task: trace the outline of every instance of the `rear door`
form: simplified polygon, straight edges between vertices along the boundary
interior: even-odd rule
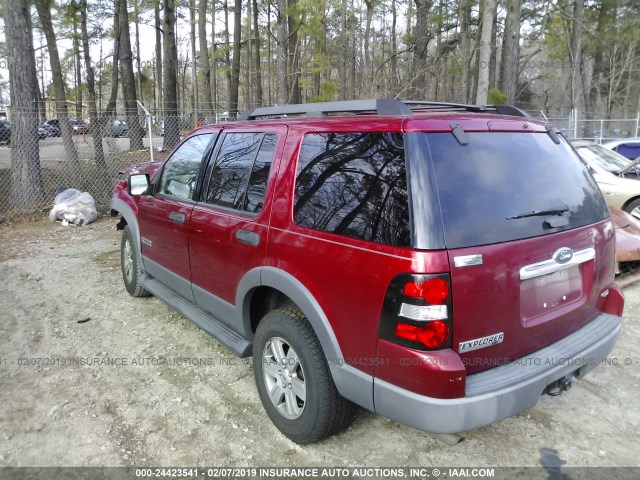
[[[193,289],[196,302],[204,309],[219,315],[219,300],[235,305],[237,288],[243,276],[252,269],[264,265],[269,229],[271,186],[270,178],[274,173],[272,166],[284,146],[287,130],[285,126],[270,125],[266,130],[257,128],[250,131],[234,130],[226,131],[209,164],[201,201],[194,207],[191,218],[189,245]]]
[[[427,134],[438,190],[443,222],[445,243],[449,254],[453,304],[453,349],[459,352],[469,373],[501,365],[551,344],[589,322],[597,315],[596,305],[601,291],[613,280],[613,231],[606,206],[594,180],[563,139],[558,145],[546,133],[488,132],[467,133],[467,143],[463,145],[450,133]]]

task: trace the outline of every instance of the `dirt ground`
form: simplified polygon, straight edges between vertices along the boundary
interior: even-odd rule
[[[280,434],[265,415],[255,389],[250,362],[238,358],[156,298],[132,299],[123,287],[119,265],[120,233],[115,230],[115,220],[104,216],[96,223],[83,228],[65,227],[45,221],[0,227],[0,466],[488,466],[540,466],[541,448],[555,449],[568,466],[640,466],[640,411],[637,407],[640,390],[640,284],[625,287],[627,302],[622,335],[612,356],[616,364],[602,365],[560,398],[542,397],[535,408],[490,426],[464,433],[465,440],[452,448],[421,432],[362,410],[349,430],[317,444],[300,447]]]

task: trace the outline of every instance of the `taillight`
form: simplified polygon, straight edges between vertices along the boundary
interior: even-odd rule
[[[443,303],[448,298],[449,292],[449,287],[446,281],[439,277],[433,277],[421,283],[411,282],[406,283],[403,292],[405,296],[416,298],[421,298],[433,305],[438,305]]]
[[[449,336],[449,328],[447,324],[440,320],[428,322],[421,326],[412,325],[401,323],[396,324],[395,332],[397,337],[412,341],[421,343],[428,348],[434,349],[442,346]]]
[[[450,290],[450,278],[448,274],[424,275],[405,274],[397,276],[393,279],[385,297],[378,336],[387,340],[420,350],[449,348],[451,344],[452,330],[452,306]]]

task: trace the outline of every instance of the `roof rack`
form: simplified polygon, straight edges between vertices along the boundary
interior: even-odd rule
[[[373,113],[380,115],[399,115],[403,116],[412,115],[413,111],[440,110],[479,112],[526,117],[531,117],[528,113],[516,107],[505,105],[474,105],[442,102],[387,99],[369,99],[365,100],[357,100],[286,105],[279,106],[261,107],[247,110],[238,116],[238,120],[252,120],[262,117],[273,117],[290,115],[325,116],[330,114]]]

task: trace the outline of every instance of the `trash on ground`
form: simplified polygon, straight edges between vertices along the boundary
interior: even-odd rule
[[[81,192],[76,189],[71,188],[62,191],[55,196],[54,206],[49,215],[49,219],[52,221],[60,220],[66,226],[69,224],[80,226],[84,226],[96,220],[97,216],[97,212],[94,199],[88,192]]]

